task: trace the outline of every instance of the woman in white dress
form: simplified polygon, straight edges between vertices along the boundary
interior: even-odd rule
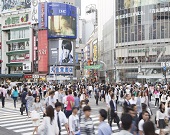
[[[39,116],[35,119],[32,118],[33,122],[33,125],[35,128],[33,132],[33,135],[34,135],[34,133],[38,131],[38,127],[40,124],[40,111],[45,112],[41,103],[40,102],[40,98],[38,95],[35,99],[35,102],[34,102],[32,107],[32,111],[36,111],[38,115]],[[33,115],[32,117],[34,117]]]
[[[59,129],[57,123],[57,122],[58,121],[54,120],[54,110],[52,106],[50,104],[46,109],[46,118],[45,116],[42,123],[38,128],[38,134],[43,135],[58,135],[59,133]]]

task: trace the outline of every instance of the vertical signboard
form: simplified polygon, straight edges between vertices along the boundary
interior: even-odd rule
[[[32,0],[31,5],[31,24],[35,24],[38,23],[38,0]]]
[[[38,15],[39,29],[46,29],[47,27],[47,3],[45,2],[41,3],[39,3],[38,10]]]
[[[96,39],[93,43],[93,61],[97,61],[98,57],[98,52],[97,41]]]
[[[48,72],[48,43],[47,34],[47,30],[41,30],[39,31],[38,32],[38,59],[39,57],[38,64],[38,71],[41,72]]]
[[[49,65],[53,65],[58,63],[58,40],[53,40],[51,41],[50,39],[49,44]]]

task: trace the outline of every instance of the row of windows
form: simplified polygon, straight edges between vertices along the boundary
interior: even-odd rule
[[[29,38],[30,37],[29,33],[29,29],[20,29],[16,30],[11,30],[10,33],[10,40],[21,39],[25,38]]]
[[[134,25],[122,27],[122,26],[116,28],[116,43],[130,42],[135,41],[148,40],[157,39],[161,39],[170,38],[170,33],[169,35],[170,27],[170,22],[166,21],[160,23],[158,20],[155,24],[155,22],[151,25]]]

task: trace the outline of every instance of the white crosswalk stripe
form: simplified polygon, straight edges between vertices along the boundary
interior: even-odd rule
[[[20,115],[19,109],[0,108],[0,113],[1,115],[0,126],[5,128],[9,130],[11,130],[17,133],[19,133],[23,135],[32,135],[34,128],[32,124],[32,123],[31,119],[26,116],[26,114],[25,113],[22,117],[22,115]],[[98,130],[99,121],[98,114],[93,114],[91,115],[95,128],[95,134],[97,134]],[[113,130],[115,132],[118,132],[118,128],[117,128],[116,124],[113,123],[112,131]],[[63,125],[61,132],[62,135],[66,135],[67,133],[67,131],[66,131],[64,126]],[[42,123],[43,118],[41,112],[41,120],[40,120]],[[114,135],[116,133],[113,133],[113,134]]]

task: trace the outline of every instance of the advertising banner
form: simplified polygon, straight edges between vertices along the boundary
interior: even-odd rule
[[[74,55],[73,51],[74,51],[73,41],[67,40],[59,40],[59,50],[58,48],[59,52],[59,63],[60,65],[64,65],[73,64],[74,63],[73,59],[74,61],[73,53]]]
[[[35,24],[38,23],[38,8],[39,0],[32,0],[31,5],[31,24]]]
[[[57,40],[53,40],[51,41],[50,39],[49,44],[49,65],[54,65],[58,63],[58,47],[59,41]]]
[[[65,66],[57,66],[59,67],[50,66],[50,74],[73,74],[73,67]]]
[[[48,43],[47,34],[47,30],[41,30],[39,31],[38,32],[38,59],[39,57],[38,64],[38,71],[41,72],[48,72]]]
[[[31,72],[31,66],[32,68],[31,63],[31,62],[23,62],[23,72]]]
[[[2,29],[4,29],[8,28],[8,29],[13,27],[17,27],[25,25],[29,25],[31,23],[30,20],[29,14],[21,14],[17,15],[5,16],[2,17]]]
[[[47,3],[45,2],[41,3],[39,3],[38,8],[38,15],[39,29],[47,29]]]
[[[10,63],[15,62],[20,62],[29,61],[30,56],[29,53],[25,53],[27,54],[21,54],[11,55],[10,58]]]
[[[18,10],[26,9],[27,8],[31,8],[31,0],[1,0],[1,9],[2,7],[1,11],[2,13],[15,11]]]
[[[93,43],[93,61],[97,61],[98,57],[98,50],[97,45],[97,41],[96,39]]]
[[[66,4],[60,3],[56,3],[52,2],[54,3],[48,3],[48,7],[47,5],[48,11],[48,37],[51,38],[71,38],[76,39],[77,37],[77,8],[73,6]]]

